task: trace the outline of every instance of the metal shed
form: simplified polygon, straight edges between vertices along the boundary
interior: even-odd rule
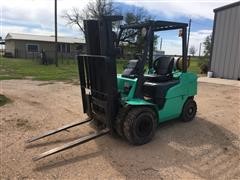
[[[214,77],[217,77],[229,79],[240,79],[240,1],[233,3],[213,10],[215,14],[214,19],[213,33],[212,44],[212,50],[210,58],[210,70],[213,71]]]

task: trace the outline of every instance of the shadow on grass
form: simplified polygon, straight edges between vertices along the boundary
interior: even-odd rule
[[[0,106],[4,106],[5,104],[13,102],[12,101],[12,100],[5,96],[6,95],[0,94]]]

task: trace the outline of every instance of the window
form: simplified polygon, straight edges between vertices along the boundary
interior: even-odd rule
[[[59,43],[58,46],[57,50],[58,48],[58,52],[65,53],[65,52],[70,53],[70,44]]]
[[[60,52],[61,52],[61,44],[58,43],[57,46],[57,51]]]
[[[82,51],[83,49],[83,45],[81,44],[77,46],[76,49],[77,50]]]
[[[35,44],[27,44],[27,51],[30,52],[38,52],[39,50],[39,45]]]
[[[60,51],[64,53],[65,51],[65,44],[61,44],[62,46],[62,51]]]

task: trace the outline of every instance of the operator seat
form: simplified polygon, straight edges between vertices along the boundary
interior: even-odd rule
[[[165,97],[167,93],[170,88],[179,84],[179,80],[175,79],[173,79],[173,75],[172,73],[174,62],[174,58],[172,57],[163,56],[158,58],[154,61],[154,66],[155,74],[153,74],[145,75],[145,81],[143,85],[143,89],[144,97],[150,98],[151,100],[161,108],[164,106],[166,100]]]
[[[174,64],[174,59],[173,57],[165,56],[161,56],[163,57],[159,57],[154,61],[153,65],[154,71],[155,69],[155,74],[151,74],[145,75],[146,81],[153,82],[164,82],[172,80],[173,77],[172,72]]]
[[[127,65],[122,74],[122,77],[131,78],[136,78],[139,72],[140,68],[139,65],[140,67],[140,61],[137,59],[132,59],[134,60],[129,60],[128,64]]]

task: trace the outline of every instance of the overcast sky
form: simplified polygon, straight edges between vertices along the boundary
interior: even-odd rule
[[[115,0],[120,8],[129,9],[130,11],[133,6],[145,7],[156,19],[163,20],[186,22],[191,18],[192,20],[192,29],[190,39],[190,45],[194,45],[198,50],[199,43],[203,41],[205,37],[211,33],[212,29],[214,14],[212,9],[234,2],[234,0],[156,0]],[[0,0],[0,35],[5,39],[6,34],[10,32],[46,35],[54,35],[54,0]],[[61,16],[65,11],[69,11],[71,8],[76,7],[82,10],[90,0],[58,0],[58,33],[62,36],[68,36],[81,37],[81,34],[76,27],[67,26],[65,21]],[[177,32],[172,32],[160,33],[159,36],[163,38],[163,50],[165,50],[167,54],[179,54],[181,50],[180,46],[181,42],[177,35]]]

